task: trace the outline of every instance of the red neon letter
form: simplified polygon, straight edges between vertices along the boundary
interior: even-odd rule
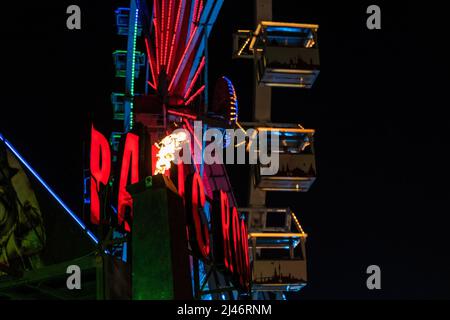
[[[177,173],[178,173],[177,177],[178,191],[179,194],[183,199],[184,202],[185,188],[185,184],[184,186],[185,181],[184,176],[184,164],[180,161],[177,166],[178,170]]]
[[[226,268],[233,272],[232,258],[230,238],[230,218],[229,212],[230,210],[229,205],[229,201],[226,193],[221,190],[220,193],[221,212],[222,228],[223,246],[224,260],[224,264]]]
[[[131,184],[137,183],[139,179],[139,159],[138,155],[139,149],[139,138],[136,134],[127,133],[126,140],[124,150],[120,176],[118,200],[118,222],[120,226],[123,223],[127,207],[129,208],[130,212],[130,217],[132,217],[132,198],[128,192],[126,191],[126,187],[128,184],[130,168],[131,168]],[[130,232],[130,227],[127,221],[125,221],[125,230]]]
[[[242,250],[241,255],[242,253],[242,280],[244,288],[248,288],[250,281],[251,274],[250,267],[249,255],[248,244],[248,233],[246,225],[244,220],[241,220],[241,229],[240,227],[242,245],[241,250]]]
[[[201,255],[205,258],[208,258],[210,252],[209,239],[209,232],[207,224],[202,224],[199,213],[199,205],[202,209],[204,207],[206,200],[203,183],[199,174],[196,172],[193,177],[192,186],[192,212],[196,234],[196,238]]]
[[[242,275],[242,270],[243,272],[242,265],[241,239],[240,224],[240,219],[236,208],[234,206],[232,209],[232,214],[231,218],[232,226],[233,246],[234,252],[233,251],[234,263],[234,267],[236,271],[239,275]]]
[[[99,200],[100,183],[106,186],[109,180],[111,168],[111,157],[109,144],[106,138],[92,126],[91,131],[91,142],[90,165],[91,177],[90,181],[91,187],[91,222],[94,224],[100,224],[100,198]]]

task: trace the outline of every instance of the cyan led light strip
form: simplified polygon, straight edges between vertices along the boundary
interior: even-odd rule
[[[95,235],[89,230],[88,230],[86,226],[74,212],[70,210],[66,204],[62,201],[50,187],[40,176],[7,140],[0,134],[0,141],[3,141],[6,146],[21,162],[33,175],[44,187],[53,197],[64,209],[72,218],[86,233],[92,241],[96,244],[99,242]]]

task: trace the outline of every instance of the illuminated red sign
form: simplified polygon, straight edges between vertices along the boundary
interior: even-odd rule
[[[228,196],[224,191],[215,191],[212,201],[211,230],[205,215],[205,207],[207,199],[203,182],[197,171],[184,177],[184,164],[178,164],[178,192],[184,201],[186,214],[189,240],[193,253],[198,257],[206,261],[214,261],[214,264],[231,276],[234,283],[244,289],[248,289],[250,282],[250,268],[248,248],[248,235],[245,221],[241,219],[236,208],[230,206]],[[111,155],[108,140],[92,126],[91,141],[91,222],[99,225],[101,208],[100,187],[108,185],[111,173]],[[132,198],[126,190],[127,185],[136,183],[140,180],[139,173],[139,137],[129,132],[126,136],[121,165],[118,195],[118,225],[124,225],[126,231],[132,231],[126,218],[127,212],[132,219]]]
[[[240,218],[236,207],[230,207],[228,195],[222,191],[215,192],[214,196],[212,216],[212,225],[213,255],[210,254],[211,249],[209,245],[211,235],[208,228],[207,221],[204,215],[204,208],[206,200],[203,183],[200,174],[196,173],[189,175],[185,181],[186,197],[186,210],[188,221],[190,228],[189,237],[192,249],[199,257],[208,260],[212,258],[217,266],[222,267],[231,275],[235,281],[242,288],[248,289],[250,282],[250,266],[248,248],[248,234],[246,225],[244,220]]]
[[[92,126],[91,131],[91,148],[90,165],[91,177],[90,181],[91,187],[91,222],[94,224],[100,224],[100,212],[101,212],[99,195],[101,186],[105,186],[108,184],[111,172],[111,158],[110,147],[107,139]]]
[[[139,182],[139,138],[137,135],[129,133],[126,138],[121,169],[118,198],[118,221],[120,226],[124,223],[125,231],[130,231],[129,223],[125,220],[125,216],[128,209],[131,220],[132,216],[132,198],[125,188],[130,184],[133,184]]]
[[[232,275],[235,281],[239,283],[240,287],[247,289],[249,288],[251,274],[250,269],[248,246],[248,234],[246,225],[244,220],[240,218],[236,208],[230,208],[227,194],[222,191],[214,192],[213,210],[212,221],[215,261],[217,265],[222,267]]]
[[[186,187],[185,185],[186,193],[185,203],[188,225],[189,223],[189,239],[191,239],[192,247],[196,254],[205,259],[209,259],[210,251],[210,243],[209,229],[203,214],[203,210],[205,206],[206,200],[203,183],[199,174],[195,173],[188,176],[186,180]]]

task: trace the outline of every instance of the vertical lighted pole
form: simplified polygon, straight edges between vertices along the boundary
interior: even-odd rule
[[[124,132],[128,132],[132,129],[134,124],[133,115],[133,101],[134,95],[135,75],[136,53],[136,41],[138,30],[138,21],[139,11],[136,5],[136,0],[131,0],[130,3],[129,26],[128,30],[127,53],[126,77],[125,90],[125,97],[124,128]]]
[[[254,63],[255,72],[254,73],[254,94],[253,117],[253,122],[269,123],[271,122],[272,92],[272,88],[268,86],[260,86],[257,79],[257,63],[255,58]],[[255,207],[266,208],[266,191],[256,187],[253,181],[255,181],[255,172],[251,171],[250,183],[249,204],[250,207]],[[262,21],[272,21],[273,19],[272,0],[256,0],[255,16],[256,18],[255,25],[257,26]],[[264,299],[269,299],[268,293],[264,292],[261,297],[259,294],[254,294],[253,299],[257,300],[261,298]],[[276,293],[278,297],[276,298],[280,299],[282,294]]]
[[[258,85],[256,73],[257,64],[255,59],[254,86],[254,94],[253,117],[253,122],[270,122],[271,118],[271,107],[272,91],[271,87]],[[252,207],[265,207],[266,203],[266,192],[256,187],[253,183],[254,179],[255,179],[253,170],[251,171],[250,186],[249,205]],[[272,21],[272,0],[256,0],[256,20],[255,25],[257,26],[262,21]]]
[[[255,58],[254,63],[254,94],[253,117],[253,122],[270,122],[271,118],[271,107],[272,91],[271,87],[264,86],[260,86],[257,79],[257,63]],[[250,181],[249,204],[250,207],[259,207],[264,208],[266,205],[266,191],[260,189],[252,182],[255,181],[255,173],[252,169],[250,172]],[[255,17],[256,19],[255,24],[256,28],[261,21],[272,21],[272,0],[256,0]],[[253,299],[258,300],[258,294],[253,294]]]

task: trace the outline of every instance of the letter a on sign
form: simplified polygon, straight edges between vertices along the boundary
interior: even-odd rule
[[[130,211],[130,215],[132,215],[132,198],[126,190],[126,186],[129,185],[129,179],[131,184],[137,183],[139,180],[139,159],[138,155],[139,149],[139,137],[134,134],[128,133],[126,139],[122,162],[119,186],[118,207],[118,221],[121,225],[124,221],[127,208],[128,207]],[[125,221],[125,230],[128,231],[131,229],[127,221]],[[128,178],[131,170],[131,179]]]

